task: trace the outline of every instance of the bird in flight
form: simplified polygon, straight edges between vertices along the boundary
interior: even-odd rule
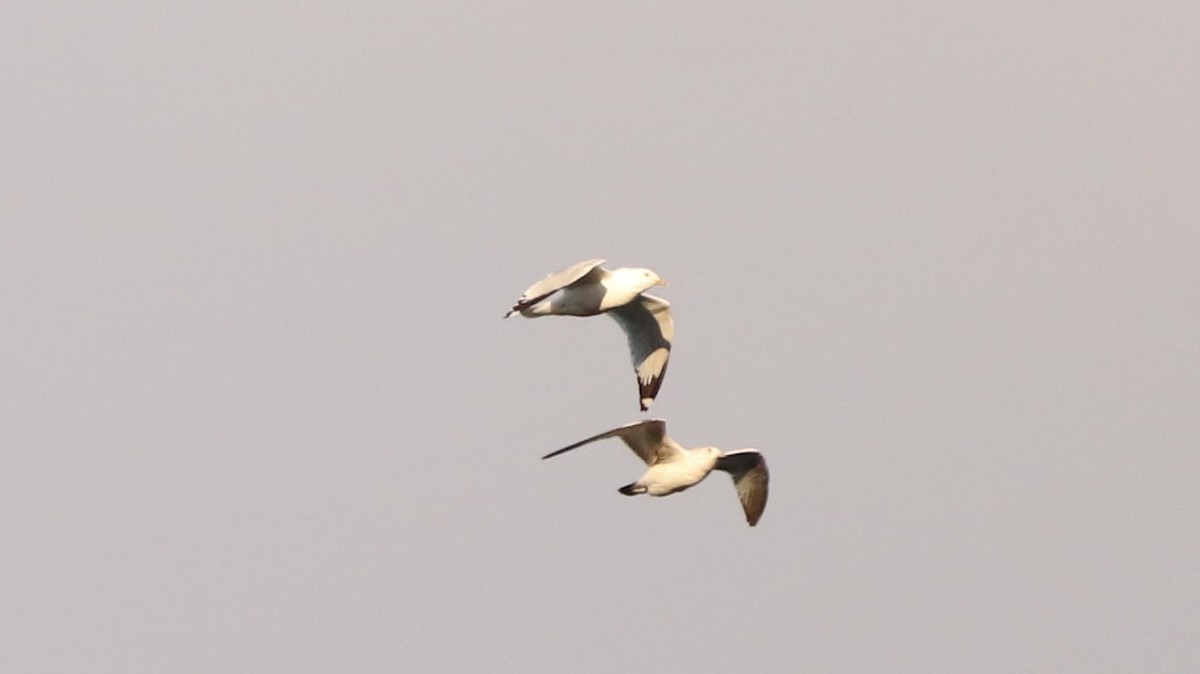
[[[601,266],[606,260],[593,258],[547,276],[527,289],[503,318],[519,313],[528,318],[556,315],[585,317],[605,313],[614,318],[626,334],[638,383],[640,409],[645,412],[655,399],[665,375],[674,334],[674,328],[669,302],[644,292],[655,286],[667,284],[653,270],[642,268],[620,268],[609,270]]]
[[[618,437],[647,464],[647,471],[636,481],[619,488],[620,493],[631,496],[643,493],[659,497],[683,491],[701,482],[714,470],[724,471],[731,475],[748,524],[753,527],[757,524],[765,508],[768,495],[769,473],[763,456],[757,449],[743,449],[726,452],[714,447],[704,447],[685,449],[666,435],[666,421],[659,419],[653,419],[628,424],[591,437],[545,455],[544,460],[599,440]]]

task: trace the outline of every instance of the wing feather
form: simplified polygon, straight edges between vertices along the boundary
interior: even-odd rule
[[[635,301],[608,311],[626,334],[638,385],[641,411],[646,411],[657,395],[665,376],[674,334],[674,326],[669,302],[659,297],[643,294]]]
[[[578,263],[564,270],[550,274],[532,285],[525,291],[505,316],[505,318],[539,302],[555,292],[582,281],[590,275],[596,276],[601,273],[596,269],[607,260],[601,259],[593,259]]]
[[[715,465],[716,469],[730,473],[749,526],[755,526],[763,513],[768,498],[769,472],[763,455],[756,450],[749,449],[729,452],[722,456]]]
[[[542,459],[547,459],[596,441],[614,437],[618,437],[648,465],[652,465],[667,458],[672,457],[679,452],[678,446],[665,435],[665,421],[661,419],[652,419],[631,423],[590,437],[545,455]]]

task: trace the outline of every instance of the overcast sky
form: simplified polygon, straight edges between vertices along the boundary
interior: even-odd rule
[[[1195,2],[973,3],[389,2],[9,3],[0,26],[0,544],[0,670],[16,672],[1191,672],[1200,671],[1200,23]],[[523,289],[545,274],[590,257],[657,270],[678,327],[670,370],[651,413],[640,415],[624,338],[609,318],[499,319]],[[758,528],[747,527],[726,475],[664,500],[617,494],[644,466],[616,440],[541,462],[547,451],[646,415],[661,417],[684,446],[760,447],[772,468],[771,499]]]

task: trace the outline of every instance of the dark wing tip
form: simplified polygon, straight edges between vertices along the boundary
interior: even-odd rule
[[[655,375],[650,378],[649,381],[643,382],[635,367],[635,379],[637,380],[641,411],[646,412],[656,399],[663,383],[669,361],[663,363],[662,369]],[[667,352],[669,359],[669,348]]]

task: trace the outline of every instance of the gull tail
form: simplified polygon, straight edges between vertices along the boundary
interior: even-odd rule
[[[636,482],[634,482],[619,488],[619,492],[627,496],[633,496],[642,493],[646,491],[644,487],[638,487]]]

